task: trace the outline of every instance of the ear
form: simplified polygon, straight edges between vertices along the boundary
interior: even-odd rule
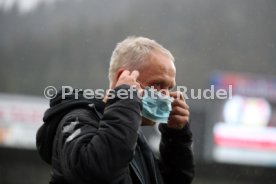
[[[112,90],[115,86],[120,76],[125,69],[126,68],[119,68],[117,71],[115,76],[110,86],[110,87]]]
[[[116,73],[115,80],[116,78],[116,82],[117,82],[120,76],[125,69],[126,68],[119,68]]]

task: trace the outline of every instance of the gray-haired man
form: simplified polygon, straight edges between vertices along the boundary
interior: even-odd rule
[[[117,45],[111,57],[109,72],[110,89],[114,89],[103,99],[93,99],[88,100],[80,97],[77,101],[69,97],[64,100],[57,97],[50,102],[51,107],[46,112],[44,118],[44,124],[39,130],[37,136],[37,148],[42,158],[52,165],[52,175],[50,183],[71,183],[86,184],[90,183],[101,184],[187,184],[191,183],[194,176],[194,168],[193,155],[191,150],[192,134],[189,128],[189,108],[180,92],[173,92],[169,91],[175,86],[175,79],[176,71],[172,54],[154,40],[142,37],[129,37]],[[160,145],[160,158],[155,158],[139,128],[142,125],[152,125],[159,122],[159,129],[162,135]],[[118,91],[123,90],[132,91],[129,89],[135,89],[132,98],[119,98]],[[156,89],[155,98],[144,92],[149,92],[149,87]],[[114,98],[109,98],[112,93]]]

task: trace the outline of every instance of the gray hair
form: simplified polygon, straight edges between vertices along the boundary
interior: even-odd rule
[[[161,45],[159,44],[154,40],[149,39],[144,37],[139,37],[131,36],[122,41],[123,42],[118,43],[112,54],[110,61],[109,72],[109,78],[110,84],[114,78],[118,69],[123,67],[124,68],[130,70],[138,70],[142,68],[144,63],[150,55],[152,51],[159,51],[165,54],[166,55],[174,62],[174,58],[170,52]]]

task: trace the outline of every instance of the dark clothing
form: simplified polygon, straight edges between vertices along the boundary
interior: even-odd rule
[[[182,130],[174,130],[167,127],[166,124],[160,124],[159,129],[162,135],[160,146],[160,159],[156,159],[149,147],[143,135],[139,130],[141,122],[141,101],[135,94],[133,99],[118,99],[120,98],[109,99],[106,104],[100,100],[94,99],[88,100],[79,95],[79,100],[74,100],[75,93],[63,101],[59,95],[49,103],[51,108],[45,112],[43,125],[39,130],[37,134],[37,148],[42,158],[47,162],[52,165],[52,174],[50,183],[55,184],[66,184],[70,183],[77,184],[167,184],[186,184],[191,183],[194,175],[194,168],[193,155],[191,149],[191,133],[188,125]],[[122,85],[115,89],[114,95],[116,91],[123,88],[128,89],[128,85]]]

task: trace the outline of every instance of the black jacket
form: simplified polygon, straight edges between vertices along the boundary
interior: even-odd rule
[[[143,135],[139,130],[141,122],[141,101],[135,94],[133,99],[118,99],[120,98],[109,99],[106,104],[95,98],[90,100],[84,99],[80,93],[76,101],[74,93],[65,100],[62,100],[60,95],[50,101],[50,108],[46,111],[43,119],[45,123],[41,127],[38,131],[37,136],[37,148],[39,153],[43,160],[52,165],[52,174],[50,183],[55,184],[65,184],[69,183],[76,184],[180,184],[190,184],[194,176],[194,168],[193,155],[191,149],[192,135],[188,125],[182,130],[174,130],[167,127],[166,124],[160,124],[159,129],[162,135],[160,146],[160,159],[156,159],[149,147]],[[116,91],[122,88],[129,89],[128,85],[122,85],[117,88],[114,93],[116,96]]]

